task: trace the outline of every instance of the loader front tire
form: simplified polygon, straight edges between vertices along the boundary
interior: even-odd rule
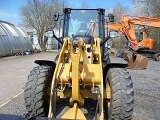
[[[51,79],[53,75],[54,69],[54,67],[48,66],[38,66],[32,69],[29,75],[27,82],[25,86],[24,97],[26,109],[30,117],[28,118],[41,117],[47,117],[49,108],[49,104],[48,102],[49,96],[47,94],[48,89],[51,84]]]
[[[106,77],[106,81],[107,83],[108,81],[111,92],[110,105],[108,107],[108,119],[111,120],[131,120],[132,115],[133,113],[134,99],[133,82],[129,73],[126,69],[118,68],[110,68],[108,72]]]

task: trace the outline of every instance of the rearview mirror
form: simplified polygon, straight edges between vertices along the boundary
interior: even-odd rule
[[[55,13],[57,14],[54,14],[53,19],[54,21],[58,21],[59,17],[59,13]]]
[[[54,32],[53,30],[50,30],[46,32],[45,31],[44,36],[51,38],[53,37],[54,38],[59,42],[62,44],[64,43],[59,39],[61,38],[57,38],[57,37]]]
[[[110,31],[109,34],[110,37],[113,38],[119,37],[119,33],[115,31]]]
[[[114,22],[114,18],[113,14],[108,14],[109,22]]]
[[[50,30],[46,32],[45,31],[44,36],[51,38],[54,36],[54,31],[52,30]]]

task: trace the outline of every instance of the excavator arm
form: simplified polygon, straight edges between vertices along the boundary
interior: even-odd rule
[[[127,21],[131,24],[136,25],[147,26],[160,28],[160,18],[151,18],[142,16],[138,17],[134,17],[130,19],[129,19],[127,15],[122,15],[122,21]]]
[[[129,18],[126,17],[121,23],[117,24],[109,24],[104,27],[109,29],[121,32],[125,35],[127,39],[130,44],[130,47],[135,51],[137,51],[140,47],[138,41],[137,43],[136,35],[135,33],[133,24],[129,22]],[[126,61],[128,61],[128,66],[129,64],[130,68],[136,68],[141,69],[146,68],[146,67],[148,63],[148,59],[146,57],[139,55],[135,55],[133,52],[129,51],[125,50],[127,51],[124,51],[123,56]]]
[[[121,32],[125,35],[130,44],[132,49],[135,51],[136,51],[140,48],[147,48],[151,50],[153,49],[153,39],[147,38],[144,37],[144,32],[143,34],[143,38],[141,42],[137,42],[139,41],[137,40],[134,28],[134,25],[147,26],[153,27],[160,28],[160,18],[156,18],[142,17],[144,16],[130,18],[126,15],[122,15],[122,19],[121,23],[117,24],[109,24],[108,27],[109,29]]]
[[[126,37],[131,46],[132,49],[136,51],[137,50],[139,49],[138,42],[137,43],[135,32],[132,24],[129,24],[125,22],[125,23],[114,24],[110,24],[108,25],[108,29],[118,31],[123,33]],[[107,28],[107,24],[105,27]]]
[[[132,49],[137,50],[139,49],[135,34],[134,30],[132,25],[121,23],[122,24],[111,24],[105,25],[105,28],[107,28],[111,30],[122,32],[127,38],[127,39],[129,42],[132,48]],[[133,68],[140,69],[146,68],[146,67],[148,63],[148,59],[146,57],[139,55],[135,55],[133,52],[129,51],[124,51],[124,52],[123,56],[126,61],[128,61],[129,68]]]
[[[107,28],[111,30],[118,31],[123,33],[122,26],[121,24],[117,23],[118,24],[115,23],[113,24],[111,24],[105,25],[105,28]]]
[[[135,51],[139,50],[140,48],[144,49],[148,48],[146,49],[152,50],[153,48],[153,39],[147,38],[144,37],[144,32],[143,35],[142,40],[141,42],[137,42],[139,41],[137,40],[134,28],[134,25],[147,26],[153,27],[160,28],[160,18],[152,18],[140,16],[141,17],[134,17],[130,18],[126,15],[122,15],[122,19],[121,23],[117,24],[111,24],[104,26],[107,28],[111,30],[113,30],[121,32],[125,35],[127,39],[130,44],[130,47]],[[132,53],[128,54],[128,51],[126,54],[127,57],[125,57],[129,60],[129,64],[133,59],[132,58]],[[147,60],[147,59],[143,57],[142,57],[141,61],[144,61],[144,58],[146,62]],[[135,63],[134,61],[132,64]],[[135,60],[136,62],[136,59]]]
[[[129,25],[127,26],[133,26],[131,27],[129,28],[133,28],[129,30],[130,35],[133,39],[136,38],[134,30],[133,25],[147,26],[152,27],[160,28],[160,18],[153,18],[141,16],[139,17],[132,17],[130,18],[126,15],[122,15],[122,22],[120,23],[127,25],[125,26]],[[148,48],[150,50],[154,49],[153,48],[154,41],[153,39],[144,37],[144,32],[143,34],[143,38],[141,42],[136,42],[138,43],[138,47],[141,48],[145,48],[143,49]],[[134,35],[133,33],[134,31]]]

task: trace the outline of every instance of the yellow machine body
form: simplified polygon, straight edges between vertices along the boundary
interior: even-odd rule
[[[64,119],[70,118],[71,119],[86,119],[84,115],[80,109],[79,110],[79,106],[82,106],[84,103],[84,99],[86,98],[90,98],[97,99],[97,93],[101,96],[99,108],[100,112],[99,118],[103,120],[103,98],[107,96],[106,94],[106,90],[104,90],[103,85],[103,77],[101,56],[100,45],[100,39],[95,37],[93,47],[89,44],[85,44],[82,38],[79,39],[77,43],[75,43],[74,43],[73,39],[69,38],[65,38],[63,46],[58,59],[52,82],[51,90],[54,89],[55,84],[58,80],[58,84],[60,85],[59,90],[56,95],[62,98],[70,97],[70,103],[73,107],[65,113],[62,117]],[[52,90],[51,93],[49,117],[50,118],[54,117],[53,116],[53,107]],[[67,56],[71,56],[70,57],[65,64],[64,61]],[[65,90],[65,85],[71,86],[70,89]],[[90,89],[86,89],[86,86],[91,86]],[[95,90],[99,87],[99,91]],[[109,94],[108,92],[108,96],[109,98]],[[76,44],[76,47],[74,47],[75,45]]]
[[[105,18],[104,20],[105,10],[103,9],[77,9],[65,8],[63,17],[59,20],[64,20],[63,27],[63,33],[61,38],[56,37],[53,31],[49,31],[45,34],[50,37],[51,36],[58,40],[62,45],[61,49],[58,59],[53,61],[39,60],[35,61],[39,66],[33,69],[30,73],[26,84],[25,91],[25,100],[26,108],[28,112],[29,118],[40,117],[48,117],[47,119],[51,120],[56,118],[78,120],[84,120],[88,119],[86,113],[81,110],[87,104],[87,100],[95,100],[97,104],[94,108],[95,108],[94,115],[90,115],[94,118],[98,120],[111,119],[126,119],[130,120],[132,116],[134,104],[134,96],[133,83],[130,74],[125,68],[133,65],[134,61],[128,64],[116,63],[111,63],[109,56],[105,51],[105,42],[111,37],[109,36],[105,37],[105,30],[104,26]],[[63,99],[68,100],[70,108],[62,116],[58,116],[58,112],[56,111],[56,107],[59,107],[57,103],[59,99]],[[129,59],[128,61],[134,60],[133,54],[126,54]],[[113,16],[109,15],[110,21],[113,21]],[[138,62],[134,65],[139,66]],[[79,24],[79,28],[75,27]]]

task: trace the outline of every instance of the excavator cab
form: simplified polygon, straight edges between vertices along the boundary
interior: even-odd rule
[[[138,42],[141,42],[143,39],[143,32],[135,32],[136,36]]]
[[[154,45],[154,40],[150,38],[146,37],[146,32],[142,31],[140,32],[135,32],[137,40],[139,47],[139,49],[146,50],[152,50]]]

